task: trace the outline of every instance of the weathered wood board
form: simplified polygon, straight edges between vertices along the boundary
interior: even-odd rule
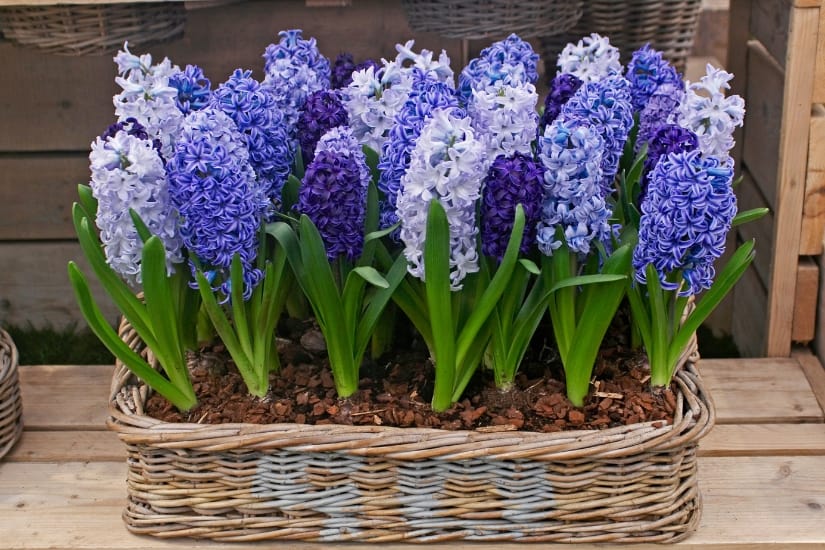
[[[731,331],[739,351],[744,357],[759,357],[765,355],[765,349],[767,329],[767,292],[754,265],[751,265],[733,289],[733,315]]]
[[[823,253],[823,236],[825,236],[825,106],[817,104],[812,107],[809,140],[808,161],[800,241],[800,255],[818,255]]]
[[[817,298],[819,286],[819,277],[820,273],[818,264],[810,257],[801,257],[797,270],[796,294],[793,313],[792,328],[792,340],[796,343],[810,343],[815,336],[817,305]]]
[[[770,208],[775,209],[777,197],[780,138],[781,133],[784,77],[783,70],[760,43],[752,40],[748,43],[747,58],[747,87],[746,110],[743,137],[743,160]]]
[[[15,241],[11,242],[0,242],[0,265],[14,267],[0,270],[0,324],[24,325],[29,322],[36,326],[52,325],[59,327],[82,321],[67,274],[67,265],[70,260],[76,261],[89,280],[92,291],[106,318],[115,324],[119,313],[94,277],[76,242],[37,242]]]
[[[89,183],[89,162],[87,153],[66,154],[48,153],[0,156],[0,240],[44,240],[75,239],[71,216],[71,207],[77,196],[76,188],[79,183]]]

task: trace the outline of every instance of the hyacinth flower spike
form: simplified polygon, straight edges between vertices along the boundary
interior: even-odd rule
[[[297,209],[301,218],[293,223],[277,222],[267,226],[267,232],[273,235],[285,251],[296,280],[312,308],[326,342],[330,364],[337,393],[342,399],[351,396],[358,388],[360,366],[382,314],[405,274],[405,265],[401,256],[382,275],[373,265],[378,238],[378,204],[377,193],[361,147],[348,128],[338,127],[327,132],[318,143],[314,160],[308,165],[298,193]]]
[[[599,134],[594,128],[579,121],[567,121],[562,118],[549,125],[540,143],[540,158],[545,167],[543,215],[536,235],[542,255],[542,277],[550,295],[549,310],[557,347],[565,372],[567,396],[574,406],[583,406],[597,354],[609,325],[624,295],[632,248],[628,243],[617,247],[609,220],[612,214],[605,197],[602,172],[604,144]]]
[[[90,156],[92,171],[91,187],[79,186],[79,201],[72,206],[73,221],[82,250],[102,286],[143,341],[153,352],[166,376],[159,372],[142,357],[126,345],[102,314],[92,295],[85,277],[74,262],[68,263],[69,276],[81,311],[92,330],[110,351],[133,372],[183,412],[196,405],[196,397],[188,373],[185,357],[186,350],[196,347],[194,328],[199,305],[196,292],[189,288],[188,270],[182,264],[181,241],[176,222],[176,212],[170,201],[166,176],[157,146],[137,121],[130,120],[114,126],[93,144]],[[143,291],[142,299],[135,295],[136,289]],[[100,230],[100,237],[94,229],[95,220]]]
[[[641,335],[651,367],[651,385],[655,388],[669,385],[679,360],[695,331],[732,288],[754,259],[754,242],[746,242],[737,249],[720,272],[715,274],[714,262],[723,254],[727,232],[732,226],[764,215],[765,211],[749,211],[742,217],[736,216],[736,199],[732,189],[732,162],[702,155],[699,150],[669,153],[656,164],[643,205],[638,240],[633,256],[634,279],[629,286],[628,293],[633,323]],[[688,308],[688,302],[693,295],[696,307]]]

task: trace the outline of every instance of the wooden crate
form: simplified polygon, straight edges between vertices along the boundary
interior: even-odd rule
[[[821,0],[731,0],[728,68],[735,76],[733,90],[745,98],[747,111],[744,128],[739,132],[735,154],[744,179],[738,191],[741,210],[767,205],[772,213],[760,221],[740,227],[736,238],[740,241],[756,238],[758,255],[750,271],[734,292],[732,333],[742,353],[751,356],[788,356],[793,342],[809,342],[814,339],[820,264],[814,259],[823,253],[823,231],[825,227],[825,108],[821,105],[825,100],[825,6]]]

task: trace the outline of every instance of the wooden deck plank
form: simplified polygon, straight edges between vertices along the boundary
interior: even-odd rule
[[[19,373],[23,403],[23,412],[24,424],[28,430],[66,429],[71,430],[104,430],[107,411],[107,405],[113,366],[105,365],[53,366],[21,366]]]
[[[699,455],[705,457],[768,456],[825,456],[825,424],[816,423],[814,424],[717,424],[712,430],[699,444]]]
[[[794,350],[793,358],[799,361],[801,367],[807,378],[809,384],[822,410],[825,411],[825,370],[817,357],[812,354],[810,350],[804,349]]]
[[[126,457],[126,450],[124,445],[113,431],[37,431],[25,430],[21,438],[3,460],[10,462],[108,462],[124,461]]]
[[[795,358],[757,358],[732,360],[720,359],[704,359],[700,361],[699,368],[716,406],[718,424],[737,423],[741,424],[774,423],[823,422],[825,417],[811,390],[803,371]]]
[[[6,548],[31,550],[50,548],[101,549],[230,548],[240,547],[187,540],[166,541],[130,535],[124,528],[120,515],[124,503],[126,466],[119,462],[36,464],[11,462],[0,466],[0,531]],[[821,488],[825,486],[825,457],[778,457],[704,458],[700,466],[700,486],[703,493],[704,511],[699,531],[678,547],[709,549],[778,548],[812,548],[825,543],[825,495]],[[446,549],[497,548],[514,550],[525,546],[514,544],[489,545],[452,543],[432,546]],[[306,543],[299,546],[308,550],[327,548],[331,545]],[[261,543],[269,547],[296,547],[294,543]],[[400,550],[411,546],[400,544],[384,544],[383,548]],[[628,549],[661,548],[655,545],[622,546]],[[557,548],[595,549],[594,545],[576,545]],[[346,545],[347,548],[375,548],[369,545]]]

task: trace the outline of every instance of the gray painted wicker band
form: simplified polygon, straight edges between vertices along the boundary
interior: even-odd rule
[[[679,71],[684,71],[686,61],[692,47],[702,0],[588,0],[584,5],[582,16],[573,27],[563,34],[545,35],[541,40],[541,48],[547,74],[552,75],[556,73],[556,58],[567,42],[576,42],[583,37],[595,32],[610,38],[610,43],[619,48],[622,54],[622,61],[626,63],[633,51],[648,43],[661,52]]]
[[[182,37],[187,13],[183,2],[163,2],[165,3],[71,5],[67,6],[13,6],[0,8],[0,30],[6,39],[17,45],[35,48],[44,52],[62,55],[80,55],[107,54],[115,52],[128,40],[131,48],[143,48]]]
[[[416,32],[430,32],[450,38],[479,39],[498,36],[505,36],[515,32],[523,38],[550,35],[560,33],[572,27],[581,16],[583,0],[482,0],[478,1],[458,0],[402,0],[410,27]]]
[[[0,458],[4,457],[19,438],[23,431],[22,412],[22,402],[18,377],[18,352],[8,333],[0,329]]]
[[[690,355],[674,381],[678,409],[672,424],[642,423],[603,430],[554,433],[453,431],[367,426],[275,424],[269,425],[239,424],[209,425],[165,423],[142,414],[148,391],[120,364],[113,375],[109,425],[126,445],[128,453],[128,504],[123,516],[129,531],[163,537],[195,537],[229,541],[292,539],[325,541],[422,542],[453,540],[595,542],[670,542],[682,539],[697,527],[700,514],[696,452],[697,442],[714,424],[714,409],[694,365],[696,354]],[[140,342],[127,324],[120,331],[130,346],[140,350]]]

